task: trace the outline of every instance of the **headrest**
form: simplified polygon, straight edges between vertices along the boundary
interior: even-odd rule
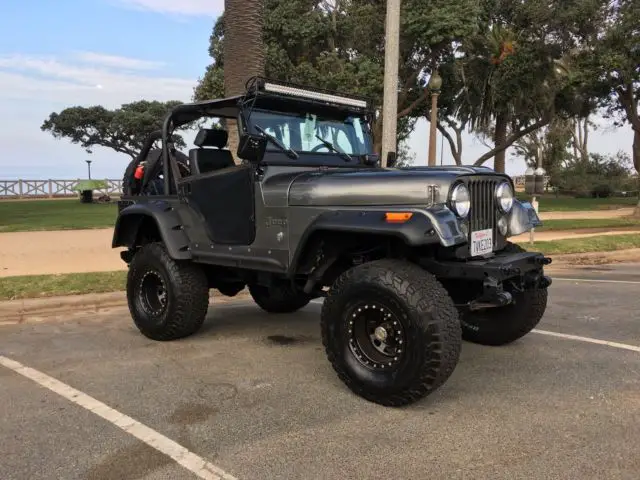
[[[212,147],[223,148],[226,146],[228,138],[228,133],[226,130],[216,129],[200,129],[194,140],[194,144],[199,147]]]

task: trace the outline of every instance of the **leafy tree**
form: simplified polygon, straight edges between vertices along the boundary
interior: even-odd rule
[[[630,156],[622,150],[614,155],[606,155],[595,153],[591,153],[588,158],[578,157],[561,171],[556,181],[559,190],[581,197],[607,197],[631,185],[632,162]]]
[[[574,115],[574,99],[572,49],[589,17],[576,15],[576,4],[591,12],[584,4],[593,0],[578,0],[570,3],[563,0],[548,1],[486,0],[478,24],[477,33],[464,39],[459,49],[455,72],[462,87],[455,100],[457,107],[454,116],[472,131],[490,137],[495,147],[477,159],[474,164],[479,165],[495,156],[494,169],[504,173],[506,149],[525,136],[551,123],[557,115]]]
[[[176,101],[163,102],[143,100],[126,104],[115,110],[109,110],[101,106],[84,107],[78,106],[66,108],[59,113],[54,112],[41,124],[41,130],[48,132],[56,139],[67,138],[73,143],[79,144],[90,154],[95,146],[102,146],[135,158],[141,150],[149,134],[157,130],[161,129],[164,118],[171,108],[182,102]],[[175,135],[173,139],[177,147],[185,147],[184,141],[179,135]]]
[[[571,119],[555,117],[547,126],[524,136],[514,143],[514,150],[516,154],[524,159],[527,165],[536,168],[540,163],[550,177],[550,185],[555,186],[558,175],[562,172],[563,167],[573,159],[570,150],[575,122]]]
[[[263,37],[266,58],[265,73],[267,77],[367,96],[372,99],[377,112],[374,128],[375,151],[380,151],[382,126],[381,110],[383,91],[385,12],[386,2],[382,0],[265,0]],[[398,106],[398,142],[402,141],[411,131],[416,120],[428,111],[425,100],[429,97],[422,81],[423,73],[433,68],[451,49],[454,42],[458,42],[476,28],[475,19],[479,11],[475,0],[452,2],[441,0],[430,0],[428,9],[422,0],[405,0],[402,5]],[[210,40],[209,52],[213,61],[196,87],[194,93],[195,99],[222,97],[223,91],[225,38],[223,34],[226,13],[216,21]]]
[[[497,155],[497,170],[503,170],[505,150],[521,137],[550,123],[558,112],[570,111],[575,94],[558,59],[571,58],[572,48],[593,30],[592,21],[599,0],[527,0],[464,0],[453,2],[442,0],[404,0],[402,4],[398,101],[398,144],[410,133],[417,118],[430,115],[429,92],[425,84],[425,77],[437,68],[443,77],[444,86],[439,99],[438,128],[448,141],[457,163],[462,163],[462,133],[466,128],[475,133],[492,130],[493,148],[474,162],[479,165]],[[377,113],[374,128],[374,149],[379,152],[381,146],[385,16],[386,2],[382,0],[265,0],[263,34],[265,58],[265,73],[268,77],[368,96],[373,100]],[[228,12],[217,20],[211,35],[209,53],[213,60],[193,92],[196,100],[219,97],[224,94],[224,19]]]
[[[640,0],[617,0],[609,2],[600,2],[599,18],[594,22],[596,27],[580,47],[580,59],[583,72],[582,83],[586,94],[599,97],[600,101],[599,105],[605,113],[606,117],[611,118],[616,126],[630,125],[633,133],[632,157],[636,171],[640,173],[640,115],[639,111],[640,93],[640,28],[638,28],[640,15]],[[640,217],[640,198],[635,214]]]
[[[564,167],[555,179],[555,186],[561,191],[581,197],[610,197],[613,193],[629,188],[632,184],[631,172],[633,167],[630,156],[622,150],[614,155],[605,155],[597,153],[591,153],[584,159],[581,155]]]

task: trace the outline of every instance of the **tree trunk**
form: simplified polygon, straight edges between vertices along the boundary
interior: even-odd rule
[[[640,185],[640,130],[634,129],[634,139],[633,143],[632,152],[633,160],[636,171],[639,177],[638,180],[638,185]],[[638,194],[638,203],[636,207],[634,212],[634,216],[640,218],[640,191]]]
[[[503,113],[499,113],[496,118],[494,137],[494,143],[496,148],[506,145],[508,120],[507,114]],[[494,156],[494,170],[499,173],[505,173],[505,165],[506,149],[503,149]]]
[[[244,93],[246,81],[251,77],[264,75],[265,65],[265,54],[263,42],[263,12],[264,4],[263,0],[225,0],[224,23],[224,87],[226,96],[238,95]],[[229,136],[228,146],[234,157],[235,162],[239,164],[240,160],[237,156],[238,136],[236,120],[227,120],[227,125]]]

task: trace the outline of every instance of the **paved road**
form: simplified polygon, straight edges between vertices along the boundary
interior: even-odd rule
[[[447,385],[425,401],[405,409],[384,409],[353,396],[335,377],[322,351],[318,329],[319,304],[291,316],[266,316],[251,303],[214,307],[202,333],[181,342],[157,343],[144,339],[132,326],[125,308],[62,322],[0,327],[0,355],[47,374],[138,421],[241,480],[252,479],[550,479],[637,479],[640,468],[640,316],[640,264],[557,271],[556,275],[571,279],[554,282],[549,312],[539,330],[508,347],[492,348],[465,343],[460,363]],[[0,365],[0,477],[4,479],[186,479],[198,477],[168,456],[63,396],[79,399],[76,392],[58,394]],[[590,338],[625,344],[621,346],[589,343]],[[550,336],[544,332],[581,336],[581,340]],[[574,280],[580,278],[637,284]],[[164,443],[149,435],[149,443]]]

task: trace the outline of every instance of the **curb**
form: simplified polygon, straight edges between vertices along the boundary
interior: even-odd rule
[[[113,308],[127,307],[127,300],[125,291],[107,293],[74,295],[4,301],[0,302],[0,326],[18,324],[36,321],[41,321],[58,317],[68,317],[72,315],[91,313]],[[233,297],[228,297],[218,294],[210,293],[210,300],[214,298],[216,303],[224,303],[251,298],[246,288]]]

